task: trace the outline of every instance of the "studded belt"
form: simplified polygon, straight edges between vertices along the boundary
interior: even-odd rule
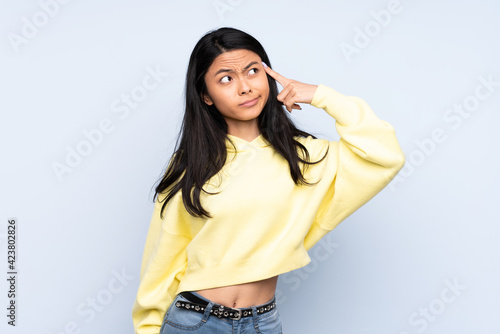
[[[220,318],[227,318],[237,320],[243,317],[248,317],[252,316],[252,307],[244,308],[233,308],[218,304],[215,303],[211,309],[210,313]],[[188,291],[184,291],[179,294],[189,301],[178,300],[175,305],[179,308],[183,308],[197,312],[204,313],[205,310],[209,303],[206,300],[202,299]],[[275,296],[269,303],[257,307],[257,313],[258,315],[266,313],[274,309],[276,306]]]

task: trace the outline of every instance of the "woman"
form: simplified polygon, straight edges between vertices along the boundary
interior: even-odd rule
[[[286,78],[270,68],[269,58],[260,43],[250,35],[234,28],[221,28],[204,35],[196,45],[190,57],[185,86],[186,106],[179,143],[156,190],[157,198],[144,250],[139,287],[132,314],[136,333],[282,333],[282,325],[276,305],[275,292],[278,275],[305,266],[311,261],[307,251],[331,230],[385,187],[404,165],[405,159],[391,124],[379,119],[361,98],[344,95],[324,85],[313,85]],[[338,142],[320,139],[295,127],[286,112],[301,108],[297,103],[306,103],[323,109],[336,120],[336,128],[341,138]],[[279,95],[276,81],[283,87]]]

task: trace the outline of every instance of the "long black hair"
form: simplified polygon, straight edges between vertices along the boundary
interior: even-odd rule
[[[208,32],[197,42],[190,56],[185,83],[185,111],[180,132],[177,138],[176,147],[161,181],[156,188],[155,197],[168,189],[168,194],[165,198],[160,214],[162,220],[164,209],[169,200],[181,189],[184,207],[192,215],[198,217],[213,217],[202,206],[200,200],[201,191],[208,193],[202,186],[222,169],[226,161],[227,155],[226,138],[235,146],[227,135],[227,123],[214,104],[208,105],[201,100],[207,90],[204,78],[206,73],[216,57],[225,52],[241,49],[250,50],[257,54],[266,64],[272,68],[271,63],[263,47],[255,38],[240,30],[228,27],[223,27]],[[294,139],[295,135],[305,137],[309,136],[316,137],[306,132],[299,130],[288,117],[288,112],[277,98],[278,92],[277,84],[275,79],[267,75],[269,86],[269,95],[268,100],[258,118],[259,129],[264,138],[269,142],[280,155],[288,161],[291,177],[296,184],[312,185],[306,181],[299,167],[299,162],[306,164],[314,164],[323,160],[327,153],[318,162],[309,162],[309,153],[304,145]],[[305,160],[298,156],[297,148],[301,149]]]

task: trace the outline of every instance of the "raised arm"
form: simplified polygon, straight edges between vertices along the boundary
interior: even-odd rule
[[[309,137],[304,141],[306,146],[310,148],[315,152],[325,152],[328,148],[328,154],[321,166],[321,180],[317,187],[323,197],[312,226],[305,240],[305,246],[308,250],[320,239],[346,218],[380,192],[398,174],[405,162],[405,156],[399,144],[393,127],[387,122],[378,118],[364,100],[358,97],[344,95],[327,86],[320,84],[310,105],[323,109],[336,120],[335,125],[340,137],[339,141],[331,141]]]
[[[311,168],[310,175],[322,179],[315,187],[313,196],[320,202],[313,224],[304,240],[304,247],[308,250],[325,235],[332,230],[342,221],[380,192],[397,174],[405,164],[405,157],[396,137],[394,128],[386,121],[379,119],[364,100],[355,96],[347,96],[325,85],[312,85],[289,79],[265,66],[266,72],[280,83],[283,89],[277,97],[291,113],[292,109],[301,109],[297,103],[308,103],[325,111],[336,120],[335,126],[340,137],[340,141],[329,141],[325,139],[314,139],[310,137],[301,140],[316,160],[329,150],[325,160]]]

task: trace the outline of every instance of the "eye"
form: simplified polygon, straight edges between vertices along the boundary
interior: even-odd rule
[[[221,78],[220,81],[221,82],[225,83],[228,82],[230,81],[226,81],[223,79],[228,78],[230,78],[230,76],[225,76]]]
[[[254,71],[254,73],[256,73],[260,70],[257,68],[253,68],[249,71]]]

